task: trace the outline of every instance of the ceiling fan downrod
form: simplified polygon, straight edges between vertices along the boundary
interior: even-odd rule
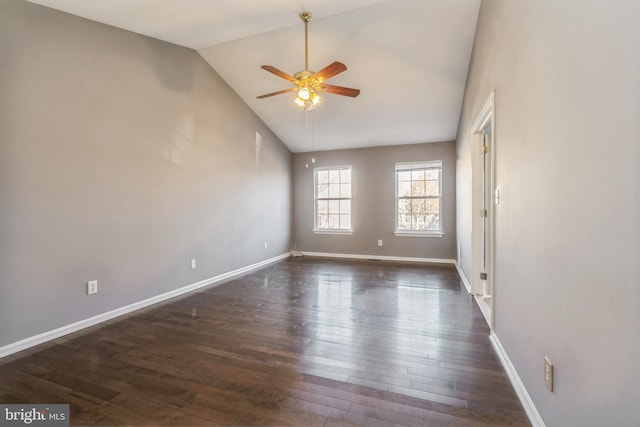
[[[304,71],[308,71],[309,67],[308,66],[308,24],[312,16],[313,15],[309,12],[302,12],[299,16],[304,23],[305,29],[305,66]]]

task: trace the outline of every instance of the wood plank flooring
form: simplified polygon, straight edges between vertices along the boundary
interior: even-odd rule
[[[70,403],[72,425],[157,425],[430,426],[530,426],[528,420],[488,340],[489,331],[479,311],[451,266],[401,264],[372,261],[341,261],[311,258],[292,258],[260,270],[132,314],[0,360],[0,403]]]

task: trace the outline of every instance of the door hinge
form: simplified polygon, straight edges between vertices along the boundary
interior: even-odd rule
[[[480,275],[480,279],[483,280],[487,280],[487,273],[485,272],[481,272]]]
[[[480,212],[480,216],[483,218],[489,217],[488,216],[488,211],[486,209],[482,209]]]
[[[488,150],[488,146],[484,145],[480,147],[480,150],[482,154],[487,154]]]

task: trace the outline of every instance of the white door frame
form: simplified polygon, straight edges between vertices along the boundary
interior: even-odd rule
[[[495,154],[496,150],[495,139],[495,113],[494,104],[495,92],[492,91],[479,114],[471,127],[471,134],[480,136],[473,139],[472,150],[476,150],[480,154],[486,130],[490,129],[489,137],[486,142],[488,150],[486,159],[479,158],[488,163],[486,167],[486,181],[483,185],[485,193],[477,194],[476,186],[473,186],[472,197],[472,206],[474,206],[473,200],[484,197],[485,201],[486,217],[485,222],[486,242],[480,243],[487,246],[483,248],[484,253],[476,250],[472,250],[472,267],[472,271],[471,288],[472,294],[482,297],[483,293],[483,281],[491,296],[489,303],[489,313],[484,313],[491,328],[493,328],[495,295],[495,215],[495,208],[494,197],[496,188],[495,177]],[[480,231],[474,230],[472,225],[472,248],[476,247],[475,239],[483,239]],[[472,224],[474,223],[474,217],[480,217],[481,213],[475,209],[472,209]],[[486,281],[481,280],[479,272],[487,273]],[[480,144],[475,144],[476,139]],[[486,261],[482,259],[486,256]]]

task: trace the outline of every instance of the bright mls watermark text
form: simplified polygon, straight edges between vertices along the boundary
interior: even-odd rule
[[[43,426],[69,427],[69,404],[0,404],[0,427],[9,426]]]

